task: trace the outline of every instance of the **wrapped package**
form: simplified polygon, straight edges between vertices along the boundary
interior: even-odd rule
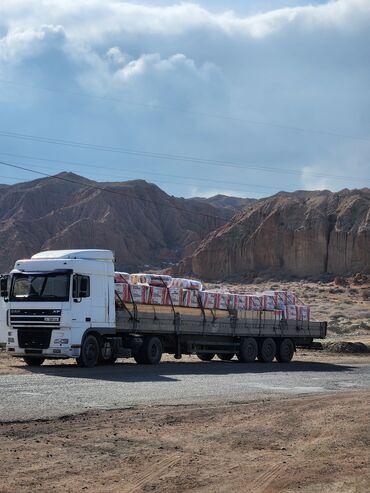
[[[308,306],[297,306],[297,320],[304,321],[309,321],[310,319],[310,307]]]
[[[156,274],[146,274],[146,282],[151,286],[158,286],[162,287],[167,286],[167,287],[171,286],[172,282],[172,277],[168,275]]]
[[[148,291],[148,295],[147,302],[148,304],[161,305],[166,305],[167,303],[167,288],[165,287],[153,286],[149,286]]]
[[[172,286],[175,287],[186,289],[198,290],[202,290],[202,283],[198,281],[189,279],[179,278],[172,278]]]
[[[285,314],[285,318],[288,320],[296,320],[297,318],[297,309],[296,305],[288,304],[290,305],[286,305],[284,309]]]
[[[230,305],[230,293],[222,292],[218,292],[216,295],[216,299],[215,308],[222,310],[228,310]]]
[[[247,302],[248,310],[253,310],[258,311],[262,310],[263,302],[263,297],[260,295],[247,294]]]
[[[129,283],[130,281],[130,274],[125,272],[115,272],[114,279],[116,283],[125,283],[123,282]]]
[[[127,282],[116,282],[114,287],[115,289],[116,297],[116,301],[122,302],[122,301],[126,303],[127,302],[129,301],[129,286]]]
[[[239,294],[237,294],[234,306],[235,306],[235,309],[239,310],[244,311],[248,309],[248,299],[247,295]]]
[[[199,308],[199,301],[198,299],[199,293],[197,290],[189,289],[184,289],[183,292],[183,306],[195,308]]]
[[[147,285],[143,284],[133,284],[129,285],[129,301],[132,302],[132,301],[136,303],[144,303],[142,304],[148,303],[149,288]]]
[[[214,309],[216,305],[216,297],[217,293],[215,292],[205,291],[201,291],[200,293],[203,306],[206,309]]]
[[[232,293],[230,293],[229,296],[229,300],[228,309],[231,310],[238,309],[238,294]]]
[[[167,289],[166,290],[166,299],[165,304],[167,305],[171,305],[171,299],[174,306],[179,306],[183,305],[183,291],[181,288],[175,287],[171,287]]]
[[[276,296],[272,293],[264,293],[261,295],[262,299],[262,309],[265,310],[274,310],[276,306]]]
[[[131,274],[130,279],[133,284],[146,284],[152,286],[170,286],[172,283],[172,277],[167,275],[158,274],[144,273],[138,273],[134,274]]]
[[[285,305],[294,305],[296,302],[296,296],[293,292],[281,290],[282,291],[276,291],[274,292],[275,296],[275,307],[282,310]]]

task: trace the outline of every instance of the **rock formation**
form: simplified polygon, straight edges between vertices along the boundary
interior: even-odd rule
[[[274,275],[314,276],[329,273],[339,275],[361,271],[370,273],[370,190],[365,188],[360,190],[343,190],[337,193],[326,191],[299,191],[292,193],[280,193],[268,198],[259,200],[248,207],[203,240],[193,254],[181,261],[175,273],[182,275],[190,272],[201,278],[208,279],[218,279],[231,276],[240,277],[249,273],[270,273]]]

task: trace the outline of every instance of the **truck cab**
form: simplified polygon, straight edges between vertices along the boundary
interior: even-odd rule
[[[91,333],[97,336],[115,334],[114,277],[114,254],[108,250],[61,250],[37,253],[29,259],[17,261],[7,279],[2,279],[1,294],[5,302],[8,334],[7,341],[7,352],[16,357],[23,357],[28,365],[39,365],[47,358],[76,358],[79,362],[82,341]]]

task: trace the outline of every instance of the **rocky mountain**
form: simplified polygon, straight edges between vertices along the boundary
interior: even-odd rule
[[[181,262],[176,270],[179,275],[190,273],[204,279],[218,279],[231,276],[239,277],[252,273],[270,273],[276,275],[313,276],[329,273],[337,275],[361,271],[370,273],[370,189],[366,188],[358,190],[345,189],[337,193],[326,191],[299,191],[292,193],[280,193],[268,198],[259,200],[249,206],[203,240],[193,254]]]
[[[41,250],[71,248],[108,248],[115,251],[118,268],[130,270],[152,267],[164,267],[192,253],[201,240],[212,231],[224,224],[244,205],[244,201],[224,204],[209,200],[175,198],[168,195],[155,185],[140,180],[116,183],[97,183],[70,173],[63,173],[54,177],[41,179],[9,186],[0,186],[0,272],[8,272],[16,259],[28,257]]]

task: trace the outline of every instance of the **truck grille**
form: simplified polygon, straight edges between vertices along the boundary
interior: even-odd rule
[[[61,313],[61,309],[10,309],[10,325],[15,328],[22,327],[34,327],[35,325],[39,327],[47,327],[58,328],[60,327]]]
[[[50,344],[51,335],[52,329],[40,328],[34,328],[30,329],[18,329],[18,343],[20,348],[31,349],[45,349],[49,348]]]

